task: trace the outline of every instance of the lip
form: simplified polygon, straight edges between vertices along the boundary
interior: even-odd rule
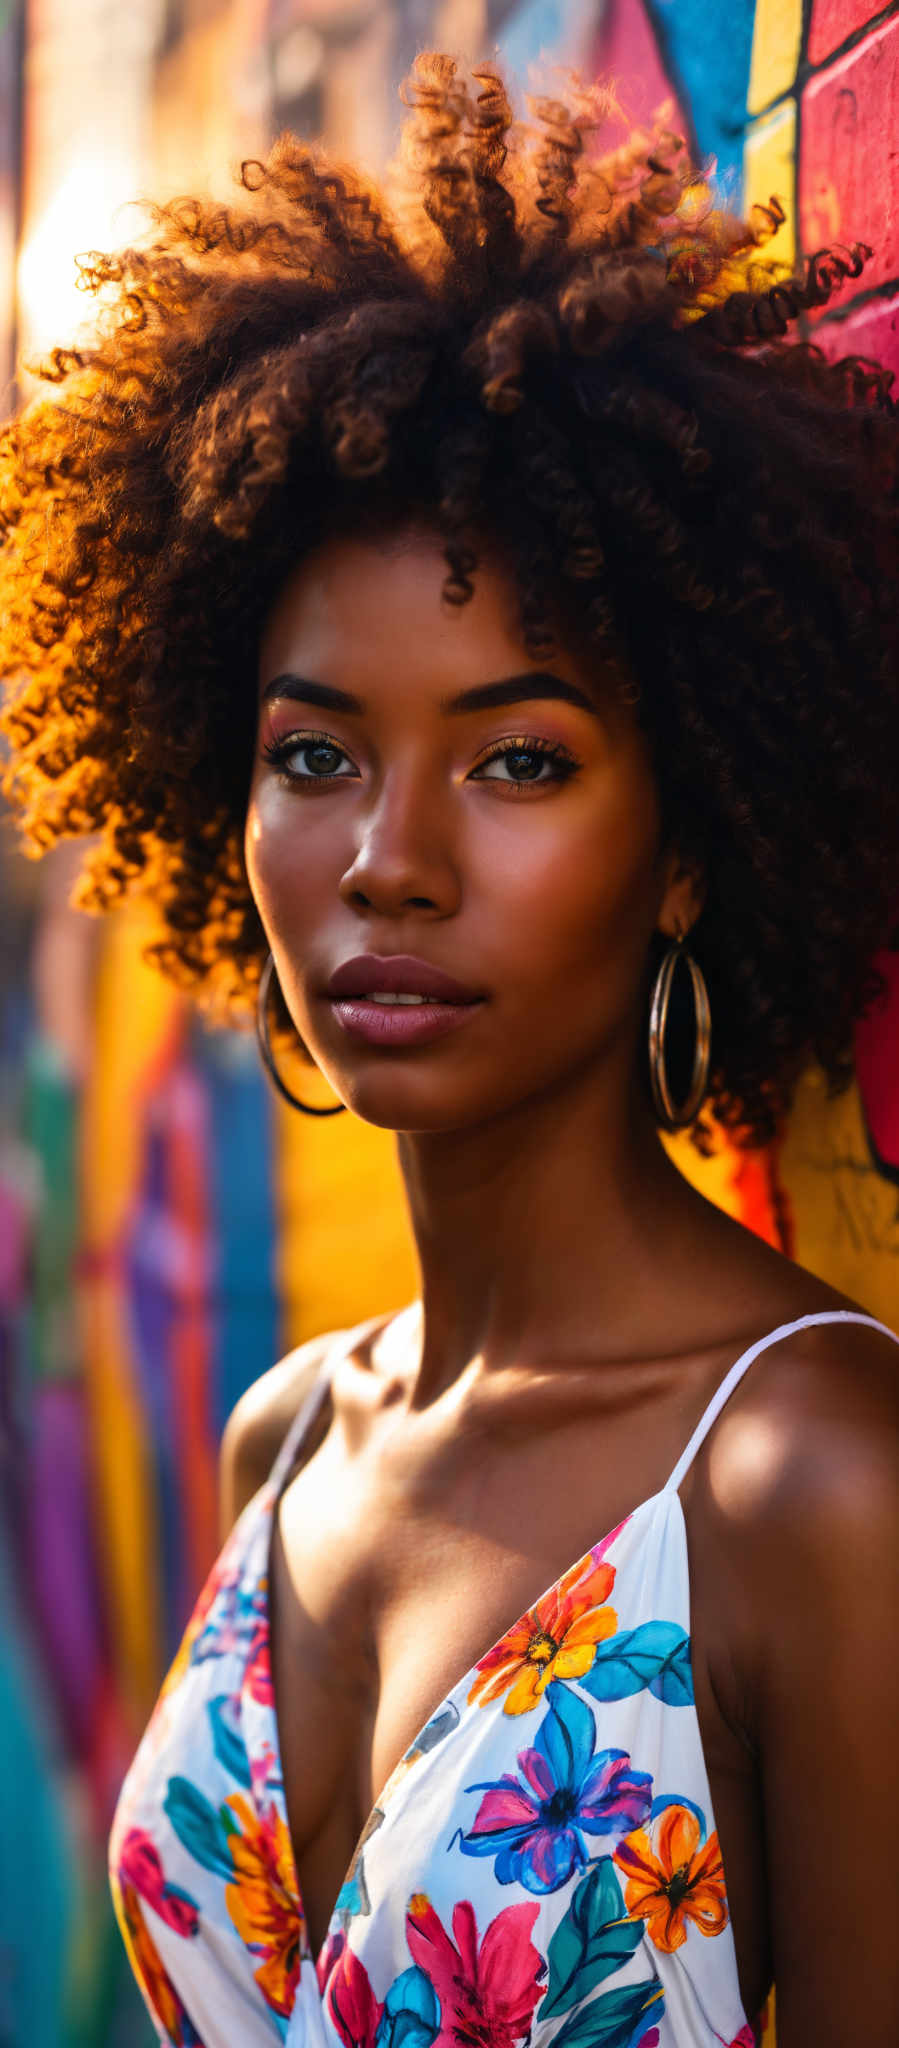
[[[482,999],[478,992],[466,987],[443,970],[414,956],[361,955],[341,964],[330,978],[326,993],[332,999],[355,998],[362,1002],[370,995],[394,992],[400,994],[417,994],[433,999],[433,1004],[460,1006],[474,1004]]]
[[[403,1048],[423,1045],[444,1037],[464,1025],[482,1007],[479,999],[451,1003],[432,1000],[413,1006],[382,1006],[375,1001],[357,997],[331,999],[332,1013],[350,1038],[381,1048]]]

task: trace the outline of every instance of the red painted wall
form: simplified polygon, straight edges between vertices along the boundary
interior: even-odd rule
[[[894,12],[879,28],[808,81],[800,98],[799,205],[802,244],[807,253],[827,242],[861,239],[872,245],[875,256],[866,266],[858,287],[865,292],[899,279],[899,149],[896,144],[899,103],[899,14]]]

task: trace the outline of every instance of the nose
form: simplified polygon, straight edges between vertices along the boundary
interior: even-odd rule
[[[429,780],[412,764],[388,771],[360,824],[355,854],[338,887],[343,901],[355,909],[397,917],[411,909],[438,917],[453,915],[460,901],[460,876],[450,841],[451,835],[445,809]]]

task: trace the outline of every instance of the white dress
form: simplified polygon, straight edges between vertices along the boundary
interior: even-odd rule
[[[707,1432],[758,1353],[780,1339],[817,1322],[862,1321],[899,1340],[872,1316],[832,1310],[782,1325],[748,1348],[725,1376],[666,1485],[598,1541],[458,1679],[401,1760],[365,1823],[319,1955],[311,1954],[287,1824],[269,1653],[268,1598],[270,1545],[276,1504],[325,1392],[336,1351],[291,1426],[268,1481],[244,1510],[209,1577],[121,1792],[110,1840],[110,1878],[122,1935],[162,2044],[185,2048],[521,2048],[750,2048],[758,2033],[741,2004],[725,1883],[691,1679],[688,1552],[679,1486]]]

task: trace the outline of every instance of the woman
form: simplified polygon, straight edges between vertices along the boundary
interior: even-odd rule
[[[260,1378],[230,1417],[222,1454],[226,1539],[122,1792],[109,1854],[120,1924],[161,2039],[176,2044],[550,2042],[588,2048],[751,2042],[773,1976],[780,2048],[886,2041],[895,2011],[889,1676],[882,1642],[896,1504],[887,1449],[895,1334],[701,1199],[671,1164],[658,1130],[683,1124],[708,1143],[701,1102],[745,1144],[770,1138],[809,1057],[845,1084],[853,1021],[879,992],[870,957],[888,939],[897,850],[896,424],[885,373],[782,338],[868,251],[823,254],[789,283],[759,256],[778,204],[742,223],[718,211],[672,135],[638,135],[604,157],[586,146],[606,111],[599,92],[533,105],[534,129],[514,128],[501,79],[485,66],[474,99],[448,58],[421,56],[408,83],[402,187],[394,203],[285,136],[264,164],[244,164],[239,206],[160,206],[146,244],[88,267],[113,300],[91,345],[51,360],[64,403],[35,405],[8,434],[5,669],[23,676],[5,721],[31,844],[96,831],[80,900],[95,911],[140,888],[158,908],[158,966],[236,1014],[253,1010],[273,1075],[298,1036],[346,1106],[397,1133],[420,1267],[420,1298],[400,1313],[307,1345]]]

